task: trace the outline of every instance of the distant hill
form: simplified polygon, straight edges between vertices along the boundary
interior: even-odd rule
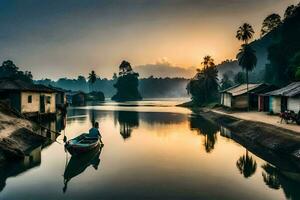
[[[221,80],[224,74],[225,74],[226,72],[229,77],[231,80],[234,76],[234,74],[239,73],[237,72],[242,71],[241,67],[238,64],[236,60],[232,61],[233,60],[228,60],[221,63],[222,64],[217,65],[218,73],[219,80]]]
[[[259,82],[263,81],[264,77],[264,73],[266,64],[269,63],[268,56],[268,48],[272,45],[274,41],[276,36],[276,32],[275,31],[271,31],[271,32],[260,38],[256,40],[251,43],[250,44],[256,52],[257,60],[257,64],[255,68],[252,72],[249,73],[249,80],[252,82]],[[242,71],[241,67],[238,65],[237,60],[227,60],[218,65],[217,66],[219,73],[219,78],[220,80],[223,76],[225,72],[226,73],[230,75],[235,74],[241,71]]]

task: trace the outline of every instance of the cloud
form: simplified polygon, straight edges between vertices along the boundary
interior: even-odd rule
[[[135,67],[135,71],[139,73],[142,78],[151,76],[158,77],[179,77],[190,78],[195,74],[196,68],[194,67],[190,67],[186,68],[178,66],[176,66],[170,63],[167,58],[163,58],[159,60],[154,64],[150,64],[140,65]]]

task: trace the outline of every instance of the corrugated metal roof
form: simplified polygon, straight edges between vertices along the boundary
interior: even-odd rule
[[[292,97],[298,95],[300,95],[300,82],[294,82],[290,84],[285,87],[281,88],[277,90],[275,90],[271,92],[266,93],[266,95],[275,96],[283,96]]]
[[[6,79],[0,79],[0,90],[10,90],[25,91],[29,91],[46,92],[51,92],[49,93],[55,92],[54,90],[48,87],[43,85],[35,84],[30,83],[19,80],[17,80],[5,78]]]
[[[242,85],[238,85],[228,89],[224,91],[221,92],[224,92],[229,93],[233,96],[237,96],[247,93],[247,84],[240,84]],[[250,92],[255,89],[264,84],[248,84],[248,92]]]

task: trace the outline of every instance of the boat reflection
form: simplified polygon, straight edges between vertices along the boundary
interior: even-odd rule
[[[75,156],[72,156],[68,163],[67,159],[68,153],[66,153],[66,166],[63,177],[64,177],[64,183],[63,192],[65,193],[67,190],[68,184],[72,178],[73,178],[83,173],[90,165],[96,170],[98,169],[100,162],[100,155],[103,147],[98,146],[94,149],[84,154]]]

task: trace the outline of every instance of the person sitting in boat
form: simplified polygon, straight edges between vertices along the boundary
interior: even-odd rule
[[[101,143],[102,144],[103,144],[102,139],[101,141],[102,137],[99,131],[99,123],[97,122],[95,122],[93,127],[89,130],[89,137],[94,137],[99,138],[99,139]]]

